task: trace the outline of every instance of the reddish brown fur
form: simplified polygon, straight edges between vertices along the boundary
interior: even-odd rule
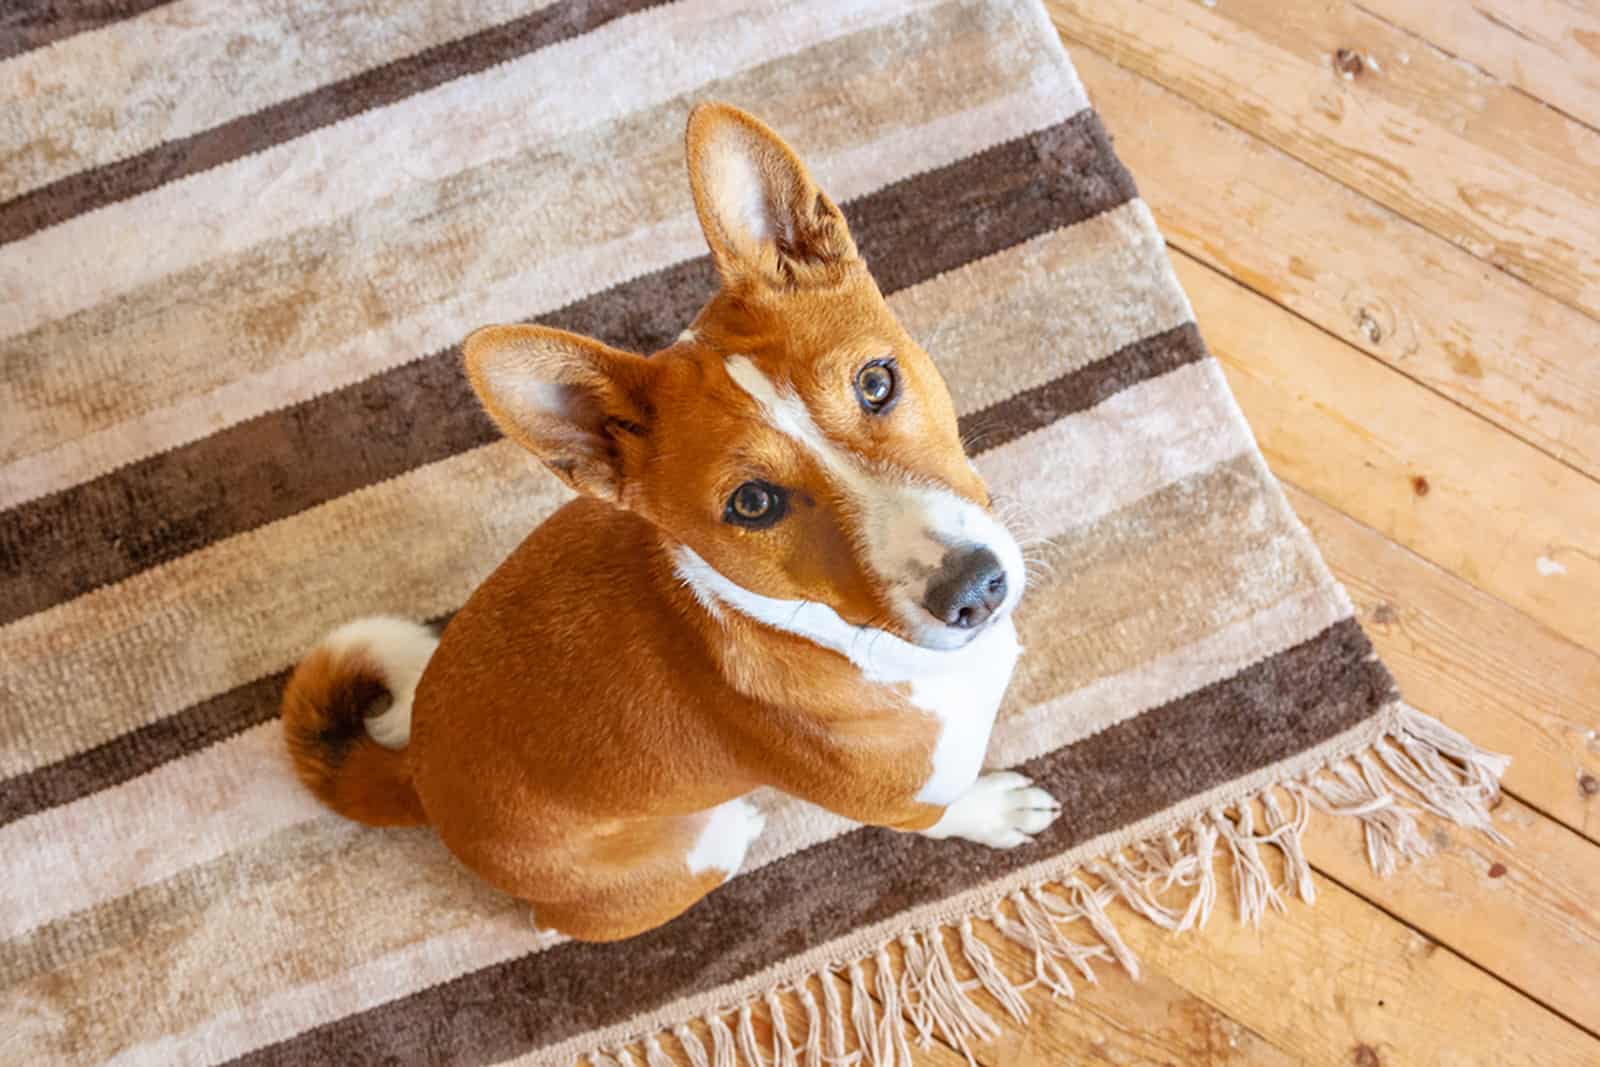
[[[861,821],[910,829],[929,827],[943,811],[913,799],[929,775],[938,726],[892,688],[867,683],[842,656],[727,612],[716,622],[674,575],[669,546],[684,543],[737,584],[772,597],[822,601],[850,622],[895,628],[875,580],[859,560],[852,533],[858,518],[800,446],[760,421],[752,400],[728,377],[723,356],[737,351],[806,400],[828,436],[869,462],[883,459],[986,505],[987,491],[964,457],[951,400],[929,358],[894,320],[856,251],[842,217],[776,135],[740,111],[707,105],[690,118],[688,154],[696,207],[724,284],[693,324],[693,337],[647,359],[539,327],[498,327],[475,333],[466,346],[468,376],[501,427],[583,495],[533,532],[476,592],[450,624],[417,689],[410,741],[402,756],[358,741],[340,766],[323,757],[314,739],[336,666],[313,655],[297,672],[284,708],[300,774],[325,802],[363,821],[409,822],[421,807],[452,851],[486,880],[533,903],[538,922],[586,940],[624,937],[669,920],[722,880],[719,871],[690,876],[685,860],[709,808],[763,785],[774,786]],[[732,144],[755,151],[767,199],[793,223],[771,243],[748,242],[719,212],[718,169]],[[758,533],[723,522],[722,503],[752,472],[795,490],[791,519]],[[890,354],[898,360],[903,387],[895,419],[869,420],[846,388],[859,364]],[[511,382],[524,373],[565,387],[566,419],[527,415]],[[407,760],[416,794],[405,791]]]
[[[298,776],[311,792],[335,811],[357,821],[377,826],[417,825],[428,821],[412,785],[410,767],[403,753],[385,749],[368,737],[363,723],[366,712],[384,693],[384,685],[375,667],[359,654],[339,656],[327,648],[314,649],[298,666],[288,682],[281,706],[287,745]]]

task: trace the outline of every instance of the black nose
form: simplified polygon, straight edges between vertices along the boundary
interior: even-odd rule
[[[939,570],[929,581],[923,602],[926,609],[937,619],[949,626],[965,629],[975,628],[985,622],[1004,601],[1007,591],[1007,581],[1003,567],[993,552],[986,548],[952,550],[947,553]]]

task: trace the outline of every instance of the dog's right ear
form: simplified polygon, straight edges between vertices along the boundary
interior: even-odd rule
[[[686,151],[690,183],[699,221],[720,275],[728,285],[752,280],[786,287],[857,260],[857,252],[844,217],[835,204],[820,190],[795,152],[770,128],[750,114],[724,103],[702,103],[691,112],[686,133]]]
[[[653,419],[650,390],[656,367],[646,359],[564,331],[536,326],[492,326],[475,331],[463,345],[468,378],[491,418],[507,436],[535,454],[564,481],[577,491],[620,504],[631,459],[642,455]]]

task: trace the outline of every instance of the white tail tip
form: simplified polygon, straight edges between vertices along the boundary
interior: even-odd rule
[[[409,741],[414,694],[424,669],[438,644],[438,637],[431,629],[413,621],[387,616],[371,616],[346,623],[327,636],[322,645],[340,657],[360,652],[375,662],[392,699],[390,707],[379,715],[368,718],[365,723],[368,735],[381,746],[392,749],[402,749]]]

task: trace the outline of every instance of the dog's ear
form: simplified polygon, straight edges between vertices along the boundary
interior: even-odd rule
[[[689,117],[686,139],[688,169],[697,215],[724,283],[760,280],[782,285],[795,284],[856,259],[857,252],[842,213],[816,185],[795,153],[771,129],[744,111],[725,104],[707,103],[697,106]]]
[[[629,455],[643,450],[653,416],[650,389],[656,367],[643,357],[616,350],[588,338],[554,329],[520,325],[487,327],[474,332],[463,345],[468,378],[490,416],[507,436],[535,454],[561,479],[578,491],[620,504]]]

